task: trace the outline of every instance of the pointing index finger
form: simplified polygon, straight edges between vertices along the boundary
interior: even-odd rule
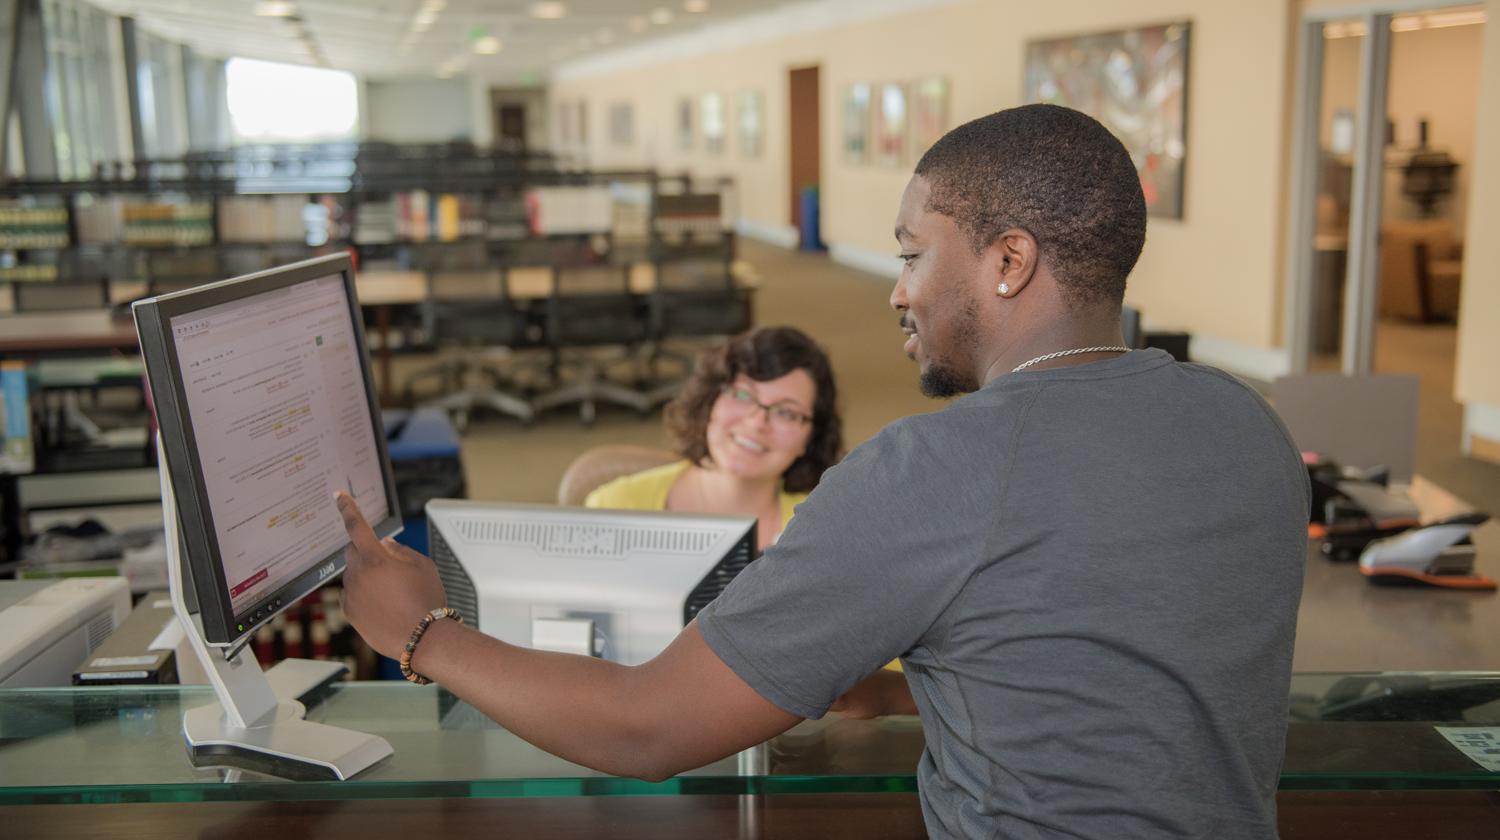
[[[359,553],[376,557],[380,551],[379,540],[365,519],[351,496],[344,489],[335,492],[335,502],[342,519],[346,531]]]

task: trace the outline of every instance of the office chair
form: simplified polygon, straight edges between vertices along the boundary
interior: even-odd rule
[[[654,406],[649,394],[607,380],[603,372],[606,348],[632,350],[648,338],[642,303],[629,290],[629,267],[595,263],[552,267],[552,288],[545,305],[544,339],[552,354],[552,369],[555,388],[534,398],[531,405],[539,413],[562,405],[579,404],[581,421],[590,425],[595,418],[597,400],[632,408],[644,415]]]
[[[630,445],[607,445],[590,448],[576,457],[566,469],[559,483],[557,494],[557,504],[565,506],[581,506],[590,492],[612,480],[680,460],[679,456],[666,450]]]
[[[451,414],[456,428],[464,431],[474,409],[484,408],[515,417],[526,425],[536,417],[533,408],[516,390],[510,371],[501,364],[508,361],[514,350],[536,344],[537,337],[526,312],[510,295],[506,270],[428,275],[427,296],[420,310],[423,334],[438,345],[460,346],[459,356],[418,372],[405,384],[409,400],[415,403],[415,381],[436,375],[444,382],[445,394],[419,403],[422,408],[439,409]],[[476,375],[489,380],[483,385],[471,384]]]
[[[673,349],[672,342],[718,339],[747,330],[752,322],[749,292],[736,287],[732,270],[735,246],[733,231],[719,229],[674,242],[659,240],[653,248],[654,281],[649,299],[649,323],[651,347],[649,366],[654,378],[661,380],[661,361],[669,359],[675,361],[683,372],[677,377],[660,383],[650,392],[657,403],[669,401],[680,388],[683,378],[690,372],[697,349]]]
[[[655,274],[649,298],[649,331],[651,335],[650,370],[659,381],[661,361],[672,360],[682,369],[682,374],[651,389],[652,402],[665,402],[675,396],[696,355],[696,346],[673,351],[672,342],[724,338],[749,328],[751,319],[749,291],[736,289],[732,263],[735,258],[735,234],[724,226],[721,217],[721,197],[718,193],[684,192],[657,195],[651,233],[651,265]]]

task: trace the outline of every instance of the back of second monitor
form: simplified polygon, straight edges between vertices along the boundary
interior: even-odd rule
[[[506,642],[526,647],[596,656],[627,665],[643,664],[657,654],[756,557],[755,518],[661,512],[623,511],[434,499],[427,506],[431,552],[451,605],[482,632]]]

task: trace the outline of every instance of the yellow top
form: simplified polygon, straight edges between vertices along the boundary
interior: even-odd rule
[[[637,510],[665,510],[669,491],[690,465],[686,459],[614,479],[590,492],[584,502],[586,507]],[[779,496],[782,528],[792,519],[795,506],[805,500],[808,494],[780,491]]]
[[[586,507],[635,510],[665,510],[668,494],[677,480],[690,465],[686,459],[621,477],[604,484],[589,493],[584,502]],[[791,493],[780,491],[782,528],[792,519],[795,506],[807,498],[808,493]],[[886,665],[885,669],[901,671],[899,658]]]

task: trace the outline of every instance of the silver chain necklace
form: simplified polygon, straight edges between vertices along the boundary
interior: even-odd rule
[[[1130,348],[1122,346],[1100,346],[1094,347],[1077,348],[1055,352],[1036,357],[1013,368],[1012,373],[1019,372],[1033,365],[1056,358],[1079,354],[1098,352],[1129,352]]]

